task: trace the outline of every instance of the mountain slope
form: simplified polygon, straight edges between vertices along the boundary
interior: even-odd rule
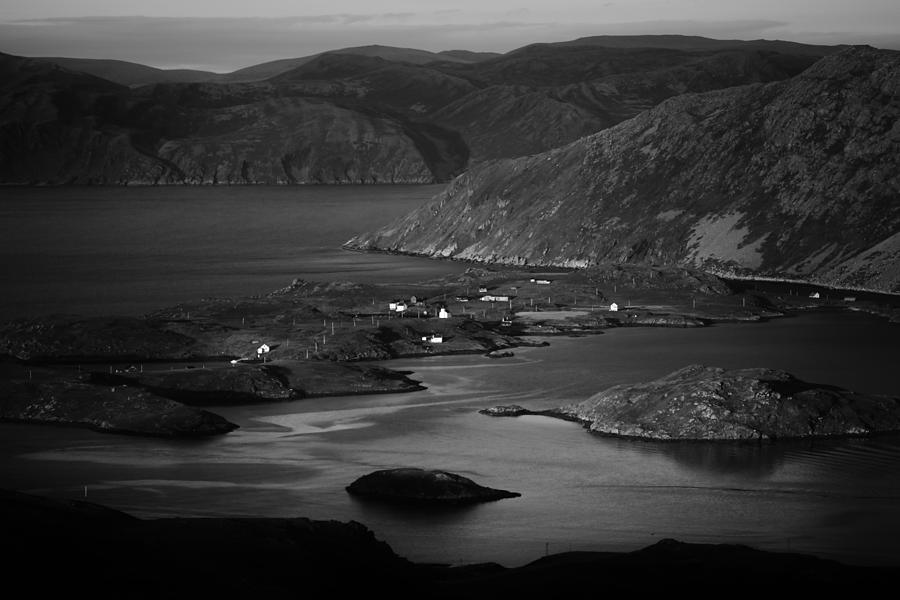
[[[405,219],[378,232],[361,235],[349,242],[350,246],[483,261],[525,264],[582,266],[609,261],[641,261],[692,264],[723,272],[798,277],[845,285],[900,291],[897,266],[900,256],[900,53],[857,47],[823,59],[802,74],[787,81],[678,96],[615,127],[543,154],[484,163],[457,178],[433,201]]]
[[[390,115],[342,106],[316,97],[291,85],[253,84],[163,84],[132,90],[86,74],[69,71],[43,61],[0,55],[0,110],[0,181],[7,183],[97,184],[244,183],[429,183],[459,172],[468,155],[462,150],[450,151],[455,137]]]
[[[54,57],[43,57],[38,60],[51,62],[69,70],[87,73],[126,86],[136,86],[167,82],[180,82],[184,83],[214,81],[220,76],[215,72],[186,69],[160,69],[136,63],[118,60],[76,58]]]
[[[449,62],[441,55],[379,46],[322,54],[264,81],[237,83],[222,82],[164,83],[128,88],[57,67],[0,82],[0,105],[12,108],[3,116],[4,138],[0,143],[0,183],[94,184],[331,183],[426,183],[449,180],[471,166],[487,159],[528,155],[563,145],[628,119],[672,96],[756,82],[780,81],[795,75],[814,62],[812,57],[760,50],[686,50],[537,45],[512,54],[471,63]],[[425,64],[389,60],[365,52],[439,59]],[[0,54],[0,64],[25,64],[29,60]]]
[[[479,53],[471,53],[464,51],[449,51],[437,53],[416,49],[377,45],[365,46],[345,48],[309,56],[271,61],[243,68],[221,76],[221,81],[232,82],[245,82],[260,81],[281,75],[306,64],[326,54],[335,55],[349,55],[382,59],[395,62],[401,62],[417,65],[423,65],[434,62],[443,61],[465,63],[477,62],[495,55],[488,53],[484,56]]]
[[[661,48],[687,50],[757,49],[780,52],[788,54],[802,54],[819,57],[824,57],[834,52],[835,46],[814,45],[780,40],[722,40],[696,36],[669,34],[661,35],[605,35],[584,37],[569,41],[552,43],[556,46],[601,46],[609,48]]]
[[[815,61],[808,58],[756,51],[688,52],[668,50],[610,50],[603,48],[568,47],[562,50],[543,45],[528,54],[468,67],[453,66],[446,69],[479,82],[492,83],[444,106],[428,116],[443,126],[460,132],[468,144],[473,162],[489,159],[534,154],[560,146],[628,119],[670,97],[690,92],[700,92],[751,83],[783,80],[800,73]]]

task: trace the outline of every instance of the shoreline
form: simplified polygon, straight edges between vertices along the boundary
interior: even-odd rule
[[[6,362],[19,367],[5,368],[0,383],[14,390],[15,400],[0,406],[0,419],[20,421],[56,406],[52,398],[95,390],[98,398],[107,393],[101,385],[124,386],[119,394],[146,392],[191,406],[238,404],[422,390],[423,385],[388,367],[367,367],[366,363],[432,356],[482,355],[499,360],[516,348],[547,345],[546,337],[598,335],[618,327],[707,327],[719,322],[757,323],[798,310],[832,309],[864,311],[893,322],[899,320],[896,307],[826,299],[815,302],[778,291],[742,290],[714,275],[688,268],[617,265],[570,271],[519,269],[494,265],[470,268],[458,276],[446,276],[414,284],[372,284],[347,281],[294,281],[288,286],[246,298],[210,298],[159,309],[142,318],[57,315],[41,319],[17,319],[0,326],[0,352]],[[126,429],[127,415],[110,408],[107,430]],[[143,371],[143,364],[185,364],[185,369]],[[50,419],[69,419],[50,413]]]
[[[488,268],[494,266],[500,268],[515,268],[548,275],[559,274],[569,274],[613,263],[600,263],[583,266],[569,266],[554,264],[538,265],[514,261],[504,262],[495,262],[449,256],[438,256],[422,253],[376,248],[368,248],[350,244],[356,238],[352,238],[341,245],[341,249],[351,252],[381,254],[422,258],[439,261],[450,261]],[[722,271],[714,269],[707,269],[691,264],[673,266],[696,269],[726,281],[753,281],[813,286],[837,291],[858,292],[895,297],[900,298],[900,291],[894,292],[882,289],[848,286],[839,286],[810,279],[800,279],[785,277],[754,275],[740,275],[730,271]],[[545,271],[553,268],[564,270],[560,272]],[[656,265],[645,265],[649,267]]]

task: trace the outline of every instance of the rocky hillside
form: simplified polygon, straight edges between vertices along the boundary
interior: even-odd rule
[[[380,231],[350,240],[350,246],[489,262],[570,266],[585,266],[609,261],[696,265],[715,272],[800,278],[845,286],[900,291],[900,53],[857,46],[824,58],[792,80],[677,96],[626,122],[547,153],[481,164],[453,181],[441,195],[412,215]]]
[[[596,45],[532,46],[498,57],[424,53],[406,49],[363,48],[259,66],[271,76],[262,81],[230,81],[225,75],[212,81],[170,82],[130,87],[74,70],[79,64],[131,84],[148,74],[104,62],[69,61],[67,69],[47,60],[0,55],[0,166],[0,182],[9,184],[424,183],[447,181],[483,159],[520,156],[552,149],[621,122],[673,96],[756,82],[780,81],[800,73],[827,50],[783,51],[764,47],[668,48],[611,48]],[[167,72],[152,73],[152,77],[168,77]]]
[[[593,433],[660,440],[767,440],[845,435],[860,435],[900,430],[900,398],[864,395],[825,385],[804,382],[783,371],[771,369],[749,369],[727,370],[699,365],[691,365],[651,382],[615,386],[580,403],[560,408],[557,415],[579,421]]]

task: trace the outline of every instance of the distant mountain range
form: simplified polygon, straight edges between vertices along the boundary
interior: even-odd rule
[[[586,266],[606,262],[634,262],[695,265],[722,274],[795,278],[842,286],[900,292],[900,53],[853,46],[823,58],[797,76],[778,81],[758,83],[669,98],[635,117],[564,146],[529,156],[482,162],[454,180],[441,195],[398,223],[351,240],[350,247],[522,265]],[[618,76],[649,81],[646,72]],[[483,63],[490,69],[500,61]]]
[[[170,71],[110,60],[24,58],[0,54],[0,184],[418,183],[447,181],[469,168],[490,159],[518,157],[550,150],[618,124],[676,95],[789,79],[838,48],[769,41],[726,41],[684,36],[624,36],[585,38],[564,43],[530,45],[503,55],[460,51],[436,52],[380,46],[350,48],[313,56],[269,62],[226,74],[184,70]]]

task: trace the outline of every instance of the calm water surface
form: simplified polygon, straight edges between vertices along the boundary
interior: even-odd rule
[[[139,314],[176,303],[206,297],[256,295],[284,287],[296,277],[311,279],[351,279],[359,281],[418,281],[466,269],[461,263],[343,251],[340,246],[356,233],[380,227],[418,207],[443,187],[433,186],[284,186],[89,188],[0,188],[0,319],[63,312],[83,314]]]
[[[759,324],[723,325],[699,330],[623,329],[588,338],[551,338],[551,347],[518,349],[512,359],[492,360],[477,356],[427,358],[392,362],[388,366],[411,370],[429,389],[409,394],[346,397],[213,409],[242,426],[236,432],[210,440],[173,442],[54,427],[0,424],[0,486],[58,497],[87,499],[145,516],[303,516],[364,522],[401,554],[419,561],[524,563],[549,552],[573,549],[632,550],[669,536],[687,541],[740,542],[767,549],[804,551],[864,564],[900,563],[900,436],[759,445],[636,442],[591,436],[575,424],[538,417],[499,419],[477,415],[477,408],[514,402],[538,409],[583,400],[613,384],[646,380],[695,362],[726,367],[768,366],[786,369],[803,378],[872,393],[900,395],[900,338],[898,326],[863,314],[818,312]],[[421,204],[437,187],[384,187],[272,188],[0,189],[0,261],[3,265],[0,315],[41,314],[54,311],[133,314],[196,297],[250,295],[282,287],[295,278],[413,281],[466,268],[463,264],[343,252],[339,245],[357,231],[380,225]],[[373,469],[412,466],[453,470],[490,486],[523,492],[520,498],[449,511],[402,511],[355,501],[343,487]]]
[[[480,356],[438,357],[392,362],[391,367],[410,369],[429,389],[409,394],[331,398],[213,410],[242,425],[239,431],[205,442],[170,442],[38,426],[0,425],[0,474],[5,486],[54,496],[87,498],[145,516],[222,515],[304,516],[364,522],[401,554],[415,560],[451,562],[496,561],[509,565],[522,564],[545,553],[572,549],[633,550],[667,536],[687,541],[747,543],[765,549],[802,551],[864,564],[900,563],[900,436],[759,445],[636,442],[592,436],[575,424],[538,417],[500,419],[477,415],[477,408],[513,402],[540,409],[583,399],[613,384],[649,379],[694,362],[732,367],[767,366],[786,368],[802,377],[876,393],[899,393],[897,327],[864,315],[818,313],[760,324],[725,325],[699,330],[622,329],[586,339],[553,338],[551,347],[519,349],[512,359],[492,360]],[[343,491],[346,485],[372,469],[415,466],[453,470],[486,485],[522,492],[524,497],[449,511],[403,511],[356,501]]]

